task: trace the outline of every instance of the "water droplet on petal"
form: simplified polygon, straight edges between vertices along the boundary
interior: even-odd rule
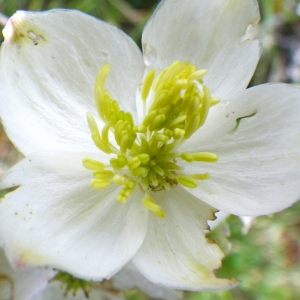
[[[144,58],[144,62],[147,67],[148,67],[154,63],[156,59],[157,55],[156,51],[154,47],[146,43],[143,43],[142,45]]]

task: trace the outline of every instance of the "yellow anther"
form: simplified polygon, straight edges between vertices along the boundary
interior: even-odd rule
[[[198,114],[194,114],[194,115],[190,117],[187,124],[185,128],[185,134],[184,138],[186,139],[190,137],[199,127],[200,117]]]
[[[127,199],[128,198],[124,196],[119,194],[118,196],[117,194],[116,200],[123,204],[125,204]]]
[[[151,88],[155,75],[155,70],[153,69],[151,69],[147,74],[145,78],[142,86],[141,95],[142,100],[146,100],[149,94],[149,92]]]
[[[123,194],[127,197],[128,197],[132,194],[134,190],[133,189],[125,188],[123,190]]]
[[[105,170],[105,169],[103,170],[98,170],[94,171],[94,176],[100,179],[103,178],[104,178],[108,179],[113,177],[114,173],[114,172],[110,170]]]
[[[194,161],[192,154],[188,152],[184,152],[180,154],[180,158],[188,162],[190,162]]]
[[[184,137],[185,135],[185,130],[179,128],[175,128],[173,137],[175,138],[173,139],[180,139]]]
[[[199,180],[205,180],[210,178],[210,174],[208,173],[205,173],[201,174],[195,174],[191,175],[191,177],[196,179]]]
[[[124,185],[126,180],[125,177],[121,176],[117,174],[115,175],[114,176],[112,180],[115,184],[122,185]]]
[[[88,169],[91,170],[100,170],[104,169],[104,164],[102,162],[89,158],[84,158],[83,161],[83,166]]]
[[[179,116],[171,121],[172,122],[168,123],[168,127],[178,127],[178,125],[182,123],[186,120],[187,116],[188,115],[183,115]]]
[[[149,125],[149,130],[153,131],[161,129],[160,127],[164,121],[166,117],[165,116],[164,114],[159,114],[161,115],[156,116]]]
[[[110,106],[111,104],[111,110],[117,115],[119,114],[120,110],[118,102],[116,100],[112,100]]]
[[[132,175],[137,176],[146,176],[148,172],[148,169],[143,167],[139,167],[131,170],[132,174]]]
[[[170,137],[170,139],[173,135],[173,130],[168,129],[164,129],[163,131],[163,135],[164,134]]]
[[[156,215],[162,218],[166,215],[165,214],[161,207],[147,194],[146,194],[142,200],[143,205]]]
[[[154,171],[161,176],[165,175],[164,174],[164,171],[160,166],[156,165],[154,167],[153,165],[153,169],[152,167],[153,171]]]
[[[117,197],[116,198],[119,202],[124,203],[125,203],[128,197],[133,193],[134,189],[135,188],[130,188],[126,187],[122,189],[121,190]]]
[[[128,166],[130,169],[134,169],[140,166],[141,164],[141,162],[137,156],[136,156],[132,158],[128,161]]]
[[[99,131],[98,126],[93,115],[92,114],[88,112],[86,115],[89,127],[92,134],[94,133],[98,135],[100,135]]]
[[[149,112],[145,118],[144,117],[143,124],[144,126],[148,127],[156,116],[157,115],[157,111],[153,111]]]
[[[194,96],[190,96],[190,98],[186,101],[188,104],[187,115],[193,115],[199,108],[201,103],[201,99],[200,95],[192,95]]]
[[[184,175],[176,177],[177,182],[186,187],[191,188],[195,188],[199,185],[198,184],[197,180],[193,178],[188,176],[182,176]]]
[[[111,158],[110,161],[110,166],[115,169],[121,169],[125,166],[119,162],[118,159],[114,158]]]
[[[157,187],[159,184],[158,177],[157,179],[156,173],[152,172],[150,172],[148,176],[149,178],[149,180],[152,186]]]
[[[125,126],[125,122],[123,120],[119,120],[115,126],[115,131],[114,133],[117,144],[118,143],[119,145],[122,137],[122,131],[123,131]]]
[[[166,170],[165,171],[165,177],[169,179],[176,179],[177,176],[175,172],[174,171]]]
[[[145,133],[147,129],[147,127],[143,125],[137,125],[139,126],[134,126],[133,129],[135,132],[141,133]]]
[[[172,162],[167,162],[162,165],[167,169],[172,170],[181,170],[184,168],[180,166],[179,166],[176,164]]]
[[[109,185],[110,187],[111,182],[109,180],[103,179],[96,179],[91,181],[91,186],[96,189],[101,190],[107,188]]]
[[[154,134],[152,138],[155,140],[165,143],[171,138],[167,135],[161,133],[157,133],[155,134]]]
[[[130,147],[131,149],[137,137],[136,133],[132,132],[129,136],[128,145],[127,144],[128,150]]]
[[[112,126],[115,126],[118,120],[117,114],[118,115],[116,112],[112,111],[110,115],[110,117],[109,121],[111,122]]]
[[[92,134],[91,135],[95,145],[101,150],[106,153],[111,153],[112,151],[110,147],[109,143],[103,141],[101,138],[98,128],[97,124],[92,114],[88,113],[87,114],[87,119],[90,130]]]
[[[104,91],[100,90],[99,91],[99,97],[96,101],[96,107],[99,115],[102,119],[102,120],[106,122],[110,120],[111,118],[111,113],[112,99],[109,93],[105,90]]]
[[[218,161],[218,156],[216,154],[209,152],[201,152],[197,153],[192,153],[193,158],[195,161],[210,162],[214,162]]]
[[[128,112],[126,112],[125,115],[125,121],[128,121],[131,129],[132,127],[133,129],[134,123],[134,122],[132,114]]]
[[[210,107],[211,107],[219,103],[220,101],[220,99],[215,97],[212,97],[210,100]]]
[[[121,152],[125,153],[129,145],[129,136],[126,130],[125,130],[121,132],[121,137],[120,144],[119,142]]]
[[[137,183],[133,180],[126,180],[125,183],[124,183],[127,188],[134,189],[134,188],[136,184]]]
[[[207,162],[215,162],[218,160],[218,156],[216,154],[209,152],[200,152],[196,153],[182,152],[179,157],[188,162],[198,161]]]
[[[141,154],[137,155],[138,158],[142,164],[146,164],[150,159],[150,156],[146,153]]]
[[[209,89],[205,86],[204,87],[204,94],[202,99],[202,103],[201,107],[199,111],[200,120],[198,125],[199,127],[203,125],[206,120],[210,106],[210,102],[211,96],[210,98],[210,93]]]
[[[120,110],[118,114],[117,113],[118,119],[119,120],[120,120],[124,122],[125,122],[125,112],[121,110]]]
[[[174,94],[175,94],[173,89],[169,89],[171,90],[164,90],[156,95],[156,96],[149,110],[149,112],[158,108],[164,107],[165,106],[169,106],[169,105],[172,101],[173,97],[174,99]]]
[[[102,151],[108,154],[112,153],[112,151],[109,144],[106,143],[102,141],[102,140],[100,136],[101,135],[93,134],[91,135],[95,145]]]
[[[105,124],[102,130],[102,138],[103,142],[109,144],[109,134],[110,124],[108,123],[109,124]]]
[[[110,71],[110,64],[104,64],[100,69],[97,75],[96,79],[95,86],[99,86],[100,88],[104,88],[104,85],[108,75]]]
[[[177,59],[172,65],[165,69],[159,74],[154,83],[153,88],[153,89],[157,91],[162,82],[166,82],[167,80],[168,75],[179,65],[180,65],[180,61],[178,60]]]
[[[202,80],[202,77],[209,71],[206,69],[203,69],[199,70],[191,74],[188,78],[189,81],[196,80]]]
[[[190,83],[186,89],[185,89],[183,98],[185,102],[187,101],[194,96],[195,91],[197,91],[197,85],[195,83],[191,83],[191,85]]]
[[[117,159],[120,164],[124,166],[128,163],[128,161],[125,155],[121,153],[122,154],[118,154],[117,157]]]
[[[101,68],[98,73],[95,84],[94,89],[94,97],[97,110],[102,119],[105,119],[105,111],[107,114],[107,109],[110,103],[110,98],[111,98],[107,91],[104,88],[105,82],[109,73],[110,69],[110,64],[106,64],[101,67]]]
[[[175,83],[176,88],[181,89],[183,89],[187,87],[188,81],[187,79],[178,79],[180,80],[176,80]]]

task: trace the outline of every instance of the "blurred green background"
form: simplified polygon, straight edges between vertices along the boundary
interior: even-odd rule
[[[228,300],[232,299],[259,300],[271,299],[276,300],[295,300],[300,299],[300,201],[291,208],[271,216],[259,217],[251,221],[252,225],[247,233],[240,219],[231,215],[226,222],[222,224],[210,234],[213,238],[217,240],[227,255],[223,262],[223,266],[218,272],[219,276],[237,278],[242,281],[239,286],[230,291],[185,293],[184,298],[190,300]],[[300,2],[295,0],[259,0],[262,21],[253,34],[261,39],[262,45],[262,57],[250,85],[254,85],[271,81],[280,81],[300,85]],[[139,44],[143,27],[157,4],[157,0],[31,0],[0,0],[0,12],[4,14],[0,19],[2,29],[5,22],[5,16],[9,16],[18,10],[46,10],[59,7],[78,9],[117,26],[121,28],[126,32]],[[20,158],[0,126],[0,175]],[[127,299],[134,300],[146,299],[146,297],[137,291],[127,291],[126,295]]]

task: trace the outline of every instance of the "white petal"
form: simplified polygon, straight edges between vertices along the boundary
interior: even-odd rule
[[[209,226],[210,230],[212,230],[218,226],[220,224],[224,222],[228,218],[229,214],[221,211],[219,211],[215,213],[216,219],[211,221],[212,220],[208,220],[208,222],[207,222]]]
[[[20,11],[11,18],[4,30],[5,39],[1,48],[0,71],[0,108],[2,121],[10,138],[19,150],[26,155],[34,151],[54,149],[64,151],[90,151],[94,146],[91,141],[86,119],[86,111],[95,112],[93,90],[96,76],[101,66],[106,63],[111,63],[111,71],[107,80],[106,88],[111,92],[112,96],[120,102],[123,109],[129,110],[135,114],[135,97],[136,89],[142,76],[144,68],[141,52],[133,41],[117,28],[78,11],[64,10],[55,10],[39,13]]]
[[[5,300],[5,299],[24,300],[31,300],[36,295],[46,288],[48,282],[55,274],[54,270],[48,269],[30,268],[26,268],[22,270],[14,270],[10,265],[8,261],[5,256],[4,252],[1,248],[0,253],[0,299]]]
[[[215,163],[197,163],[185,164],[188,171],[197,173],[210,172],[211,178],[200,182],[198,188],[190,190],[196,197],[225,212],[241,215],[260,215],[269,214],[287,208],[300,198],[300,120],[299,116],[300,106],[300,88],[283,84],[266,84],[249,89],[229,101],[224,107],[208,118],[207,123],[188,141],[182,146],[181,151],[209,151],[218,155],[219,161]],[[241,120],[236,130],[237,120]]]
[[[121,204],[115,199],[119,191],[114,184],[102,191],[98,191],[92,188],[89,183],[93,178],[92,172],[83,167],[81,161],[83,154],[49,153],[36,153],[23,160],[14,167],[3,180],[1,188],[9,186],[21,186],[16,190],[6,195],[0,204],[0,236],[4,243],[4,247],[11,262],[18,268],[28,265],[49,265],[68,272],[77,277],[98,280],[109,278],[131,259],[143,241],[145,235],[147,223],[147,212],[141,203],[142,196],[138,190],[132,195],[126,204]]]
[[[164,218],[160,218],[153,214],[149,214],[149,220],[147,234],[144,242],[133,260],[138,270],[148,279],[156,284],[164,285],[171,288],[192,290],[223,289],[229,288],[235,285],[237,281],[230,279],[222,279],[216,278],[213,270],[220,267],[221,261],[223,254],[215,242],[206,240],[204,232],[207,228],[207,219],[213,219],[215,210],[207,204],[200,202],[194,197],[180,187],[170,191],[153,194],[157,203],[162,207],[166,215]]]
[[[260,53],[258,41],[245,41],[241,39],[250,24],[256,24],[259,19],[258,3],[254,0],[203,0],[199,1],[191,0],[180,1],[174,0],[163,0],[144,29],[142,42],[146,64],[160,71],[176,60],[188,60],[202,69],[208,69],[208,73],[204,77],[205,82],[211,90],[214,96],[224,98],[236,91],[246,88],[252,76],[258,61]]]
[[[145,278],[136,268],[132,262],[130,262],[125,266],[123,267],[121,271],[116,274],[112,279],[114,288],[120,290],[137,288],[149,297],[151,298],[168,299],[181,299],[181,294],[177,291],[164,287],[154,284]]]

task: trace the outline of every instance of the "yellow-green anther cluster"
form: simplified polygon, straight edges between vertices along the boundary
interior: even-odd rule
[[[104,189],[113,184],[123,186],[116,198],[119,202],[125,203],[137,186],[144,191],[145,195],[142,202],[147,208],[158,216],[163,217],[164,213],[162,209],[148,193],[163,190],[168,190],[180,184],[188,188],[196,188],[199,180],[204,180],[210,177],[209,173],[197,174],[188,174],[178,162],[183,160],[190,163],[195,162],[215,162],[219,159],[216,154],[209,152],[200,152],[196,153],[184,152],[180,153],[176,150],[180,144],[202,126],[207,118],[210,107],[218,103],[220,99],[211,97],[209,89],[203,84],[202,77],[208,70],[200,70],[188,62],[176,61],[156,76],[155,71],[151,70],[145,75],[141,89],[141,97],[145,109],[149,107],[141,124],[135,124],[131,113],[121,110],[118,103],[105,88],[105,82],[110,70],[110,65],[106,64],[100,70],[96,80],[94,93],[97,111],[104,124],[100,132],[96,119],[88,112],[87,118],[92,138],[96,146],[105,153],[114,155],[106,166],[101,162],[88,158],[83,159],[83,163],[86,168],[94,171],[94,179],[90,184],[96,189]],[[114,139],[110,140],[113,134]]]

